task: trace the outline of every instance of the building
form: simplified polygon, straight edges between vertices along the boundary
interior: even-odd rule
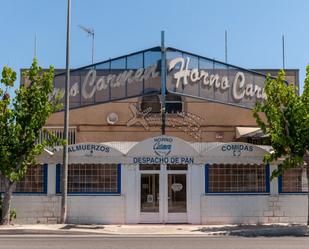
[[[213,60],[173,48],[167,48],[166,115],[162,122],[161,109],[162,94],[161,89],[160,67],[161,51],[160,47],[156,47],[71,71],[70,102],[70,128],[68,200],[68,222],[73,223],[183,223],[202,224],[291,222],[296,223],[305,222],[307,218],[307,201],[305,192],[309,190],[304,169],[291,170],[278,179],[270,180],[270,175],[277,165],[263,164],[264,153],[271,153],[271,147],[267,145],[267,136],[259,130],[252,115],[252,108],[255,102],[264,98],[263,86],[265,81],[265,73],[276,74],[277,70],[248,70]],[[13,198],[13,206],[17,208],[18,222],[31,223],[56,223],[60,216],[60,187],[62,155],[61,147],[53,151],[47,149],[38,159],[39,165],[32,166],[24,180],[19,183]],[[45,127],[61,138],[63,131],[63,111],[52,114]],[[286,70],[288,83],[298,85],[298,70]],[[65,76],[60,72],[55,78],[55,94],[63,89]],[[42,132],[41,140],[47,135]],[[166,132],[162,136],[162,128]]]

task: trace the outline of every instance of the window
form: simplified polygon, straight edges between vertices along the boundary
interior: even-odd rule
[[[148,109],[148,108],[150,109],[150,113],[161,113],[161,104],[160,99],[158,95],[146,95],[148,96],[143,96],[141,104],[141,110],[144,111]]]
[[[169,113],[175,113],[182,112],[183,110],[183,105],[182,101],[181,96],[167,93],[166,98],[166,112]]]
[[[120,193],[120,165],[114,164],[70,164],[68,170],[68,192],[71,193]],[[57,167],[57,181],[56,192],[60,193],[61,188],[60,184],[61,182],[61,168],[59,164]]]
[[[188,169],[188,165],[186,164],[167,164],[167,170],[186,170]]]
[[[63,128],[51,127],[47,127],[44,129],[46,129],[51,133],[57,137],[61,139],[65,138],[64,137],[64,135]],[[75,144],[76,142],[76,129],[71,127],[70,126],[68,133],[68,144]],[[41,131],[38,139],[39,143],[43,142],[44,140],[48,139],[49,134],[45,131]],[[57,146],[62,145],[60,144],[56,144]]]
[[[160,170],[160,166],[162,165],[159,164],[140,164],[139,167],[140,170]]]
[[[161,113],[161,106],[160,97],[157,95],[146,95],[148,96],[143,96],[141,104],[141,110],[144,111],[148,109],[149,108],[151,109],[151,113]],[[183,103],[181,97],[181,96],[176,95],[167,93],[166,96],[166,113],[175,113],[182,112],[183,110]]]
[[[16,187],[14,193],[46,193],[47,191],[47,165],[43,165],[39,164],[28,167],[26,174],[18,183],[17,181]],[[4,192],[4,183],[2,179],[0,182],[0,192]]]
[[[284,172],[279,178],[279,192],[284,193],[299,193],[306,192],[308,191],[307,176],[307,172],[306,168],[293,168]]]
[[[243,139],[244,142],[253,144],[258,145],[268,145],[272,144],[270,142],[270,138],[267,136],[263,137],[248,137],[245,139]],[[242,139],[238,140],[241,141],[241,140]]]
[[[219,165],[205,165],[206,187],[206,193],[235,193],[239,192],[242,193],[253,192],[251,193],[260,192],[269,192],[269,171],[268,166],[260,165],[236,165],[223,164]]]

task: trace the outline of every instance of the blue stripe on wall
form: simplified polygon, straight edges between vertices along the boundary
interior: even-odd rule
[[[208,193],[209,191],[209,183],[208,185],[209,179],[209,166],[207,163],[205,166],[205,193]]]
[[[265,174],[266,178],[265,176],[266,191],[268,194],[270,191],[270,168],[268,162],[265,167],[266,175]]]
[[[61,164],[57,164],[56,167],[56,192],[57,194],[61,193],[60,184],[61,178],[60,180],[61,174]]]
[[[121,192],[121,164],[118,164],[117,167],[117,193],[120,194]]]
[[[47,194],[48,188],[48,164],[45,164],[43,165],[44,169],[43,168],[44,176],[44,180],[43,193]]]

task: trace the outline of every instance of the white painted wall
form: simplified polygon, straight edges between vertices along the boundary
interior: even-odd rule
[[[12,201],[12,208],[15,208],[17,213],[17,219],[13,221],[13,223],[30,224],[45,223],[49,223],[53,224],[59,222],[60,212],[60,196],[50,195],[23,195],[19,194],[13,196]]]
[[[124,200],[123,196],[68,196],[68,223],[93,224],[91,223],[102,224],[121,224],[125,223],[124,204]],[[15,223],[34,224],[39,223],[58,223],[60,220],[60,214],[61,196],[45,196],[23,195],[14,195],[12,203],[12,207],[16,209],[17,213],[17,219],[12,222]]]
[[[307,198],[306,194],[302,195],[292,195],[287,195],[274,196],[264,195],[205,195],[201,198],[202,214],[202,224],[212,225],[215,224],[253,224],[276,223],[306,223],[307,217]]]
[[[68,196],[68,223],[89,224],[125,224],[124,200],[123,196]]]
[[[139,204],[138,199],[139,198],[136,190],[138,189],[138,178],[137,180],[138,175],[137,173],[138,167],[135,165],[123,165],[122,168],[123,181],[122,182],[122,194],[124,195],[125,201],[125,216],[126,218],[125,223],[132,224],[137,223],[139,222],[138,209],[139,211],[138,202]]]
[[[188,222],[195,224],[233,224],[280,223],[305,223],[307,219],[307,194],[278,194],[278,184],[277,180],[272,181],[270,185],[271,195],[205,195],[204,190],[205,183],[204,168],[202,165],[191,165],[188,171],[188,184],[192,184],[188,190],[190,195],[188,208]],[[136,192],[137,187],[138,167],[136,166],[122,165],[122,194],[118,196],[106,196],[102,195],[94,196],[84,195],[68,196],[68,219],[70,223],[98,223],[105,224],[112,223],[116,224],[133,223],[139,223],[138,206],[139,198]],[[17,213],[17,219],[14,223],[55,223],[59,222],[60,212],[60,203],[61,197],[55,194],[55,175],[56,167],[53,165],[49,165],[48,172],[48,188],[47,195],[39,195],[19,194],[13,196],[12,207],[16,209]],[[271,171],[276,167],[271,166]]]
[[[56,191],[56,164],[49,164],[48,166],[48,170],[47,175],[48,173],[47,188],[47,194],[50,195],[55,195]]]
[[[203,182],[204,174],[204,169],[203,165],[190,165],[188,169],[189,179],[188,183],[186,183],[191,185],[189,186],[188,187],[189,195],[188,202],[189,200],[188,207],[188,222],[192,224],[200,224],[201,222],[201,202],[200,202],[204,187],[203,187],[204,180]]]

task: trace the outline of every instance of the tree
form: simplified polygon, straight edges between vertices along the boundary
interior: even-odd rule
[[[59,97],[52,97],[54,72],[53,67],[46,71],[39,67],[35,58],[29,70],[25,71],[23,77],[25,77],[29,83],[20,86],[16,93],[15,97],[11,98],[8,91],[14,84],[16,80],[16,73],[10,67],[3,67],[0,92],[0,175],[4,183],[4,194],[2,212],[2,224],[9,224],[9,220],[12,194],[18,181],[25,175],[28,166],[34,164],[36,156],[42,153],[45,146],[51,146],[58,141],[51,133],[49,139],[39,143],[39,135],[46,121],[51,114],[60,108],[58,101]]]
[[[272,147],[274,151],[270,154],[265,155],[264,160],[266,162],[279,161],[278,169],[273,172],[271,178],[277,177],[290,168],[302,167],[305,165],[304,158],[309,151],[309,65],[306,70],[306,77],[304,85],[304,90],[301,96],[296,93],[296,89],[294,85],[288,85],[285,80],[285,74],[283,70],[280,71],[277,78],[273,78],[267,77],[265,87],[267,99],[260,103],[257,103],[255,108],[253,114],[258,124],[265,134],[269,135]],[[308,193],[308,216],[307,225],[309,225],[309,190]],[[309,168],[307,162],[307,180],[309,184]]]

